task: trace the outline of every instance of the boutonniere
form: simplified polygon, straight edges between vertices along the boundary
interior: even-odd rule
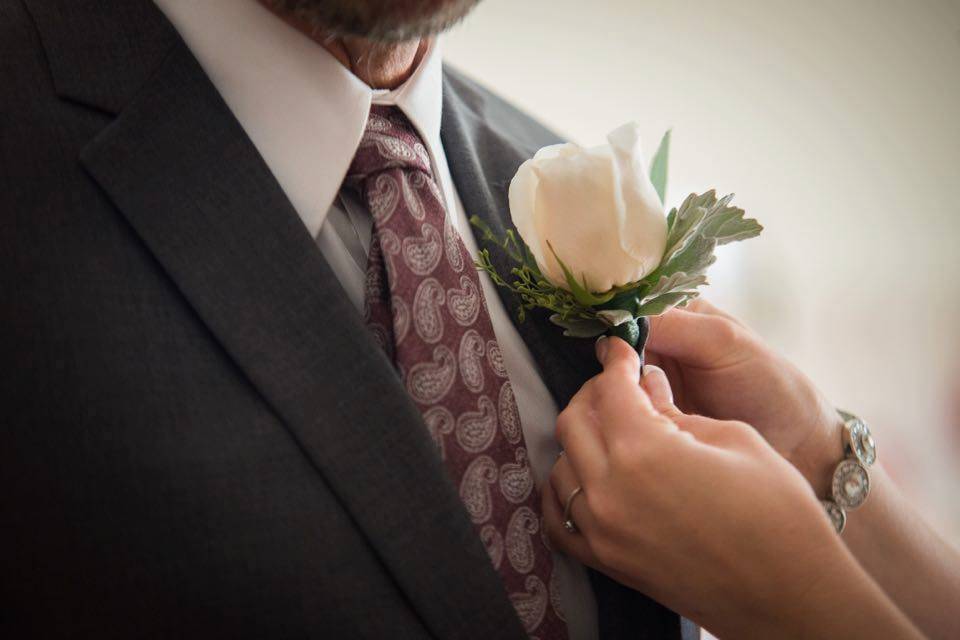
[[[715,260],[716,246],[760,235],[763,227],[754,219],[745,218],[743,209],[731,206],[732,194],[718,199],[714,191],[691,195],[665,216],[663,202],[666,187],[670,132],[665,134],[647,172],[636,124],[626,124],[607,135],[608,144],[588,149],[568,143],[544,147],[520,166],[508,189],[511,219],[519,235],[512,230],[499,238],[476,215],[470,219],[486,240],[499,246],[515,263],[509,274],[500,274],[491,262],[488,248],[480,251],[477,267],[488,273],[495,283],[519,296],[521,322],[529,309],[542,308],[551,312],[550,318],[567,336],[588,338],[606,334],[621,337],[642,352],[645,335],[642,319],[688,303],[707,282],[706,271]]]

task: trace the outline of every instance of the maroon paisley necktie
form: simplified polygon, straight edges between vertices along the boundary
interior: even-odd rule
[[[419,409],[447,470],[528,634],[544,640],[566,639],[568,633],[560,610],[551,554],[544,543],[540,511],[515,400],[472,259],[446,213],[442,194],[432,174],[429,155],[414,127],[396,107],[373,106],[361,143],[348,173],[346,184],[359,190],[374,220],[374,234],[366,271],[365,314],[369,327],[397,368],[405,387]]]

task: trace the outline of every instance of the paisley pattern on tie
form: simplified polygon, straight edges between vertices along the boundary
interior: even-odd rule
[[[364,316],[375,338],[394,363],[406,389],[422,413],[426,427],[489,556],[527,633],[541,640],[566,640],[567,630],[559,608],[551,554],[544,543],[542,520],[515,400],[472,259],[446,213],[441,191],[434,180],[427,151],[410,122],[394,107],[374,106],[345,184],[359,190],[374,219],[374,234],[367,266]]]

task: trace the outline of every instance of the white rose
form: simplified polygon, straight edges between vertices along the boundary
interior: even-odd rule
[[[641,143],[637,125],[630,122],[607,135],[608,144],[588,149],[575,144],[559,144],[540,149],[533,158],[522,164],[510,184],[509,203],[513,223],[530,249],[544,275],[555,285],[568,289],[565,277],[548,244],[579,281],[585,278],[589,291],[604,292],[614,287],[642,279],[659,265],[666,245],[667,225],[662,205],[648,175],[641,151]]]

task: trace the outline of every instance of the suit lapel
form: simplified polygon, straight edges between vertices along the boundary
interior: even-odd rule
[[[520,136],[497,130],[496,124],[469,91],[463,90],[463,80],[448,68],[445,72],[443,113],[441,136],[453,180],[468,215],[477,215],[500,237],[510,228],[507,192],[510,181],[521,163],[532,157],[540,146],[562,142],[552,134],[543,130],[542,140],[533,143],[523,140]],[[542,377],[559,407],[564,407],[584,382],[601,370],[594,355],[593,340],[563,338],[561,329],[548,321],[548,314],[538,309],[528,313],[525,322],[517,321],[519,306],[516,296],[502,288],[497,288],[498,295],[541,370]],[[480,243],[490,250],[491,261],[501,274],[509,274],[514,264],[501,247]]]
[[[166,50],[150,58],[159,64],[150,70],[136,68],[143,60],[126,58],[113,72],[70,70],[70,34],[52,20],[43,35],[56,85],[72,98],[120,115],[83,150],[81,163],[125,217],[213,335],[271,407],[351,515],[432,633],[441,638],[524,637],[520,624],[448,478],[418,412],[265,164],[184,44],[166,26]],[[163,17],[145,10],[145,17],[121,26],[125,33],[100,32],[89,16],[80,16],[69,28],[101,41],[101,50],[119,38],[124,41]],[[82,86],[65,77],[74,72],[95,84]],[[34,3],[33,10],[43,15],[46,3]],[[108,14],[114,9],[87,7],[90,11]],[[113,87],[93,86],[111,80]]]
[[[508,186],[519,165],[543,146],[562,141],[530,120],[518,128],[517,120],[525,117],[499,103],[448,68],[445,72],[443,117],[441,135],[451,174],[468,215],[476,214],[500,237],[509,227]],[[560,328],[550,323],[545,312],[528,313],[526,322],[517,322],[518,303],[515,295],[498,287],[498,294],[539,366],[544,380],[558,406],[564,407],[586,380],[600,371],[594,353],[593,340],[564,338]],[[625,587],[602,574],[591,570],[590,577],[596,597],[600,636],[606,640],[677,639],[699,638],[699,629],[644,595]],[[508,274],[513,265],[504,251],[496,246],[487,245],[491,261],[501,274]],[[536,140],[529,140],[531,130],[536,131]]]

